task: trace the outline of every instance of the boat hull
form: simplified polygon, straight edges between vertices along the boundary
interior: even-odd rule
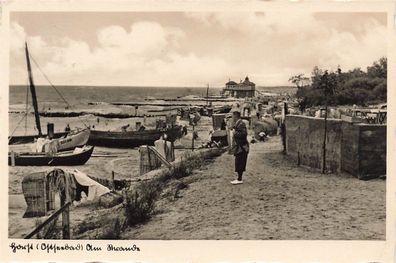
[[[177,126],[164,130],[156,130],[134,131],[118,132],[120,131],[102,131],[92,130],[87,144],[91,145],[108,147],[117,148],[132,148],[137,147],[143,145],[154,145],[154,142],[160,138],[163,133],[167,134],[168,140],[173,141],[181,137],[181,126]]]
[[[82,152],[76,153],[71,152],[73,151],[67,152],[63,152],[57,153],[52,156],[48,156],[44,153],[24,153],[16,154],[15,159],[15,166],[62,166],[81,165],[85,164],[91,156],[94,149],[94,146],[87,146]],[[11,165],[12,163],[11,156],[9,153],[8,160],[8,164]]]
[[[68,133],[66,137],[62,137],[58,139],[59,143],[59,151],[64,151],[73,149],[77,147],[81,147],[85,145],[88,141],[90,136],[90,130],[88,129],[82,129],[84,130],[79,130],[74,133]]]
[[[25,136],[14,136],[10,138],[8,144],[10,145],[27,144],[32,143],[39,138],[40,138],[40,136],[36,135],[27,135]],[[60,138],[67,135],[69,133],[67,132],[60,132],[58,133],[54,133],[54,138]],[[41,137],[46,137],[46,135],[42,135]]]

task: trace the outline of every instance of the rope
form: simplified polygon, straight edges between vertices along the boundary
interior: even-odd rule
[[[29,108],[26,112],[22,118],[18,123],[13,131],[9,137],[8,143],[9,141],[10,143],[10,141],[14,134],[16,130],[19,126],[22,121],[27,117],[28,113],[28,112],[31,108],[30,106]]]
[[[70,109],[74,109],[73,108],[67,101],[54,85],[52,83],[44,72],[43,72],[38,64],[34,58],[30,53],[29,55],[41,73],[45,78],[51,86],[51,87],[55,89],[55,90],[61,98],[66,104]],[[90,128],[89,127],[79,116],[77,116],[79,120],[83,123],[86,128]]]

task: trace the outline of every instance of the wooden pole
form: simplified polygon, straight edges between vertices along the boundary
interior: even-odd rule
[[[29,88],[27,85],[26,96],[26,106],[25,113],[26,111],[25,126],[25,136],[27,133],[27,127],[28,115],[29,107],[28,109],[29,97]]]
[[[27,43],[25,43],[25,52],[27,63],[27,68],[29,77],[30,89],[32,97],[32,101],[34,109],[35,116],[36,126],[38,130],[38,134],[41,138],[42,135],[42,131],[41,128],[40,119],[38,111],[38,106],[36,93],[35,86],[33,80],[32,69],[31,71],[30,57],[28,49]]]
[[[207,84],[207,88],[206,97],[207,98],[206,101],[206,105],[208,105],[209,101],[208,102],[209,97],[208,99],[209,91],[209,84]]]
[[[65,239],[70,239],[70,211],[68,206],[67,206],[62,213],[62,238]],[[66,179],[63,180],[65,180],[64,185],[65,185],[65,189],[60,193],[60,203],[61,207],[65,206],[66,202],[66,196],[68,195],[68,191],[69,187]]]
[[[322,173],[324,174],[326,171],[326,148],[327,130],[327,101],[325,107],[324,125],[324,132],[323,147],[323,151],[322,168]]]
[[[15,165],[15,152],[13,151],[11,151],[11,166],[14,167]]]
[[[195,134],[194,133],[195,129],[195,125],[193,123],[192,128],[193,126],[192,135],[192,151],[194,151],[194,142],[195,138],[194,140]]]
[[[70,231],[70,208],[68,205],[62,213],[62,235],[63,239],[70,239],[71,234]]]
[[[115,173],[116,172],[112,171],[111,182],[111,186],[112,190],[115,190],[115,182],[114,184],[115,177]]]

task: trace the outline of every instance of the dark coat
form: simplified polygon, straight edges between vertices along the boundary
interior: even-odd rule
[[[234,155],[237,155],[241,153],[248,153],[249,151],[249,144],[247,138],[247,129],[245,123],[240,119],[235,123],[234,127],[233,144],[232,150]]]

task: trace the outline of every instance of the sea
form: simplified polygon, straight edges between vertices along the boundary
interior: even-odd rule
[[[77,105],[92,102],[126,102],[141,101],[148,98],[167,99],[189,96],[206,96],[207,87],[153,87],[149,86],[145,87],[133,86],[130,87],[126,86],[55,86],[55,88],[51,86],[36,86],[36,92],[39,103],[42,102],[53,102],[64,103],[62,97],[69,103],[72,105]],[[9,105],[25,104],[28,86],[10,86],[9,89],[10,98]],[[256,90],[276,93],[293,91],[293,87],[286,87],[280,86],[278,87],[258,87]],[[219,95],[222,87],[209,87],[209,95]]]
[[[158,102],[168,99],[203,97],[207,95],[207,87],[157,87],[131,86],[133,87],[119,86],[42,86],[38,85],[36,88],[36,94],[39,107],[39,111],[53,111],[57,112],[78,111],[105,113],[135,114],[135,107],[126,105],[114,105],[110,103],[133,103],[138,102],[144,105],[139,107],[137,115],[152,115],[156,110],[158,115],[164,113],[167,107],[148,106],[144,107],[145,102],[149,103]],[[23,135],[32,133],[36,134],[30,91],[28,86],[9,86],[9,135]],[[91,114],[78,117],[67,117],[52,118],[40,117],[43,130],[45,130],[46,123],[55,123],[55,131],[61,131],[67,123],[72,127],[81,127],[84,123],[90,125],[94,125],[98,128],[110,129],[133,123],[141,120],[135,118],[131,119],[116,119],[97,117]],[[290,91],[291,87],[258,87],[257,90],[277,93]],[[222,87],[209,87],[209,95],[219,95]],[[27,108],[29,113],[26,118],[25,113]],[[107,126],[101,127],[104,123]]]
[[[36,92],[39,103],[42,102],[64,102],[62,96],[69,103],[72,105],[76,105],[89,102],[126,102],[141,101],[147,98],[151,98],[168,99],[192,95],[193,96],[202,96],[206,95],[206,87],[139,87],[135,86],[131,87],[123,86],[55,86],[55,88],[51,86],[36,86]],[[28,86],[10,86],[9,90],[10,98],[10,105],[15,104],[20,104],[25,103]],[[222,88],[210,88],[210,94],[219,94],[221,89]]]

